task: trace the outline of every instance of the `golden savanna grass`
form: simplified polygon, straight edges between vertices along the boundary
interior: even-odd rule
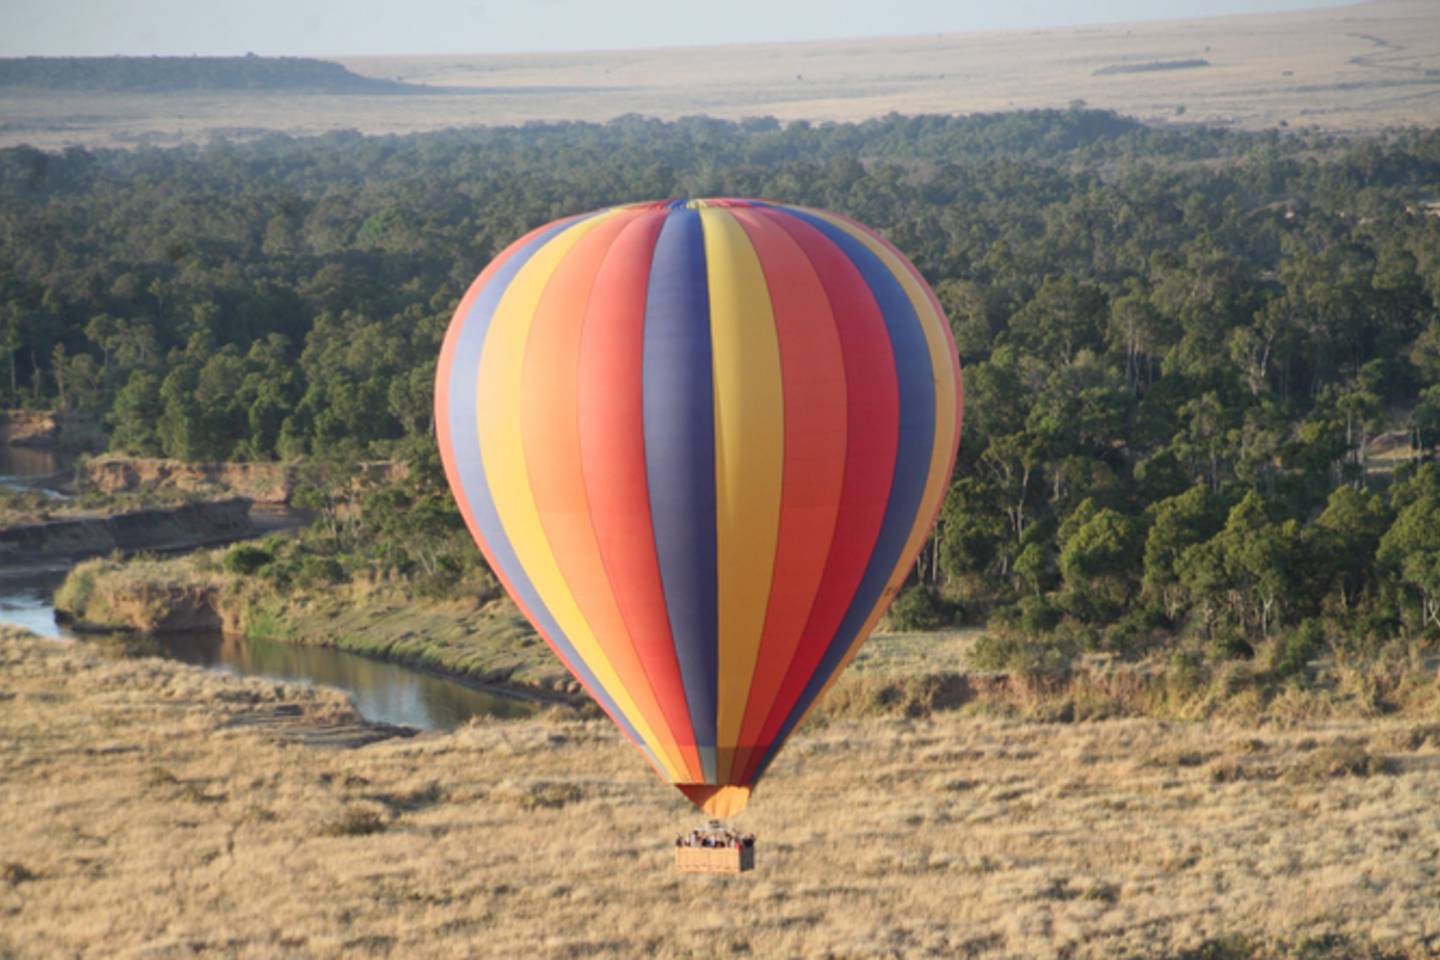
[[[569,120],[604,121],[630,112],[670,119],[699,113],[731,119],[772,115],[782,120],[855,121],[897,113],[962,113],[1064,107],[1076,100],[1157,123],[1207,123],[1263,130],[1284,123],[1344,132],[1440,121],[1440,7],[1431,0],[1375,0],[1370,2],[1269,14],[1024,30],[804,42],[573,53],[337,58],[356,73],[442,87],[444,92],[396,96],[209,93],[145,96],[23,91],[0,95],[0,147],[25,143],[44,148],[202,142],[215,135],[246,137],[268,129],[299,135],[350,129],[368,133],[407,133],[461,126]],[[1096,73],[1115,66],[1198,59],[1209,61],[1206,67],[1141,73]]]
[[[1298,730],[1132,720],[1050,726],[945,712],[925,719],[832,720],[795,736],[738,826],[759,833],[759,869],[739,879],[677,875],[670,867],[671,839],[698,819],[606,722],[565,720],[477,723],[453,733],[390,739],[354,749],[322,749],[327,730],[355,723],[347,703],[335,692],[220,675],[166,661],[112,659],[88,645],[61,645],[11,630],[0,634],[0,955],[174,957],[204,952],[229,956],[907,956],[1087,957],[1148,956],[1428,956],[1440,951],[1440,814],[1439,725],[1369,721]]]

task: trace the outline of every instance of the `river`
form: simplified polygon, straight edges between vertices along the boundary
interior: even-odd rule
[[[477,716],[517,717],[532,714],[536,707],[529,702],[480,690],[454,679],[352,653],[326,648],[252,640],[215,633],[167,634],[139,644],[126,645],[148,655],[161,656],[233,674],[321,684],[344,690],[365,719],[423,729],[451,729]],[[68,571],[68,564],[0,567],[0,623],[13,624],[62,642],[105,644],[108,650],[119,646],[73,634],[56,622],[52,596]],[[58,494],[49,484],[66,473],[71,465],[50,451],[0,446],[0,486],[16,489],[39,489]]]

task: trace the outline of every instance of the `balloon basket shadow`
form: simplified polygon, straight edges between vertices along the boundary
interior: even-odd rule
[[[711,821],[705,826],[676,839],[676,867],[679,872],[734,875],[753,870],[755,863],[755,839],[753,835],[741,835],[724,826],[720,821]]]

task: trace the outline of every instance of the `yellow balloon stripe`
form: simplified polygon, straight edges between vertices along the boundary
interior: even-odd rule
[[[741,224],[723,207],[700,208],[706,255],[710,308],[715,432],[717,569],[718,573],[717,783],[729,782],[765,621],[778,537],[783,469],[783,401],[779,345],[766,281],[759,259]]]
[[[957,423],[955,370],[950,357],[949,339],[944,329],[946,319],[937,312],[920,281],[888,247],[872,235],[841,218],[820,210],[807,209],[808,213],[823,219],[857,239],[876,255],[901,284],[921,324],[930,357],[935,391],[936,425],[929,470],[917,515],[897,565],[882,595],[882,599],[871,612],[841,661],[809,708],[820,702],[839,676],[843,673],[905,580],[931,527],[937,507],[945,495],[949,480],[950,460]]]
[[[600,646],[563,577],[547,538],[528,482],[520,413],[522,364],[514,361],[522,354],[537,305],[557,265],[584,235],[621,210],[612,209],[580,222],[558,234],[536,252],[516,274],[497,304],[481,355],[476,401],[477,430],[487,478],[498,514],[517,557],[547,609],[608,694],[660,762],[671,781],[685,779],[665,743],[648,724]]]

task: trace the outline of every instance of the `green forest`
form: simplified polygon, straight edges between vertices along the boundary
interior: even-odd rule
[[[363,521],[332,524],[330,556],[307,559],[327,577],[367,564],[426,581],[427,589],[460,589],[479,563],[435,474],[430,392],[438,347],[459,295],[488,260],[530,227],[579,210],[666,196],[755,195],[837,210],[885,232],[930,280],[948,314],[965,372],[966,418],[960,454],[939,524],[890,620],[903,628],[989,622],[997,665],[1098,650],[1126,657],[1247,658],[1268,641],[1278,673],[1297,672],[1322,651],[1359,653],[1440,636],[1440,130],[1414,130],[1355,140],[1299,131],[1156,130],[1112,114],[1078,109],[965,117],[890,117],[852,125],[645,118],[382,137],[346,133],[136,152],[3,150],[0,158],[0,394],[10,405],[92,412],[105,422],[114,451],[195,460],[301,459],[315,465],[311,499],[322,507],[344,463],[398,457],[413,462],[409,481],[369,493]],[[236,563],[264,567],[264,550],[245,547]]]

